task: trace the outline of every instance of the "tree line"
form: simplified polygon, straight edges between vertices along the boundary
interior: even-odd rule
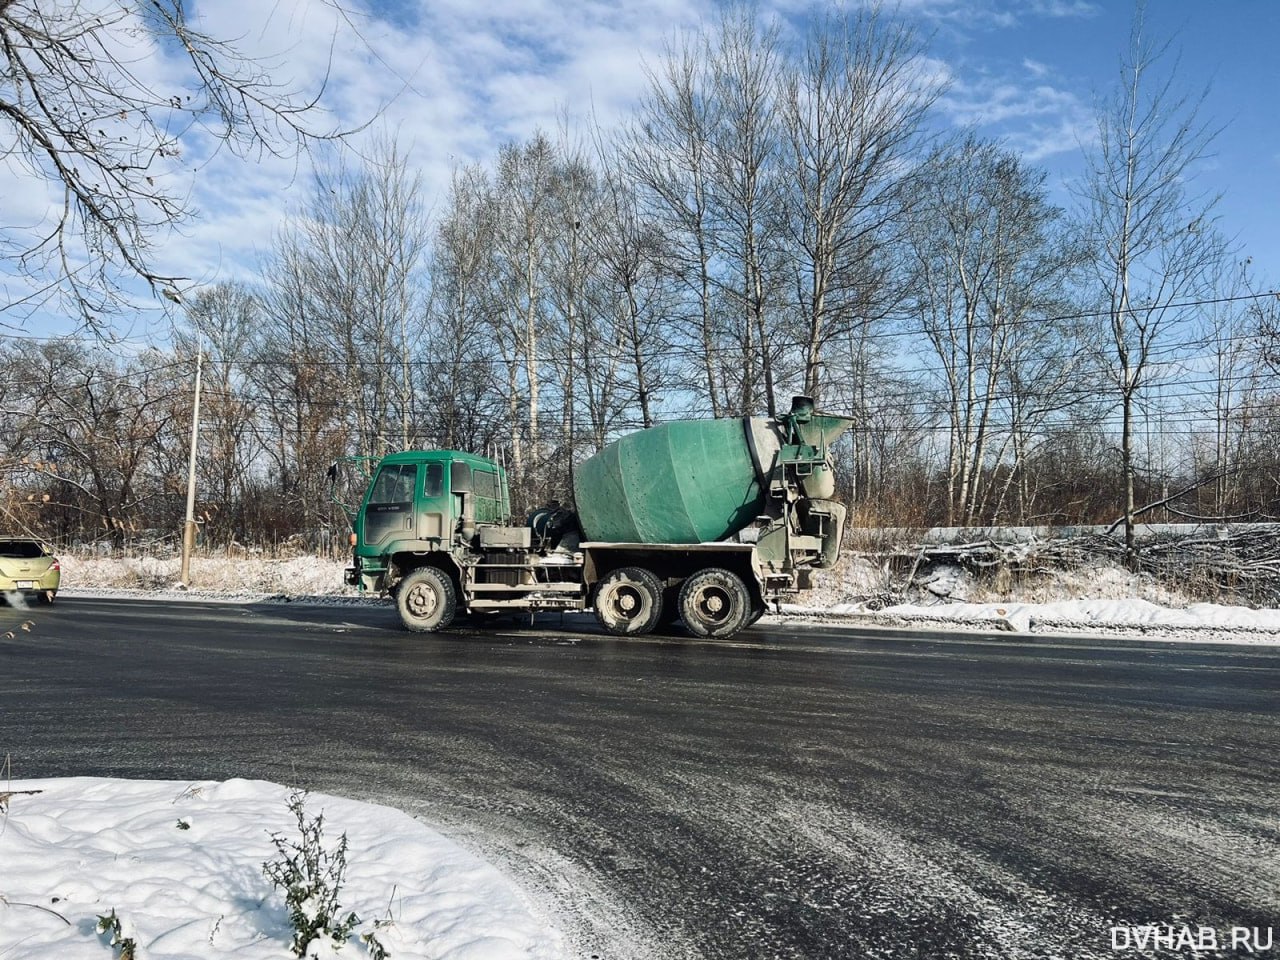
[[[671,419],[775,414],[797,392],[857,421],[837,451],[843,495],[863,526],[1070,524],[1151,518],[1273,518],[1280,510],[1279,312],[1215,222],[1213,192],[1195,186],[1214,131],[1169,79],[1167,50],[1146,37],[1139,17],[1112,97],[1097,107],[1097,137],[1069,204],[1054,204],[1046,173],[1004,146],[967,132],[941,140],[929,120],[943,85],[927,68],[926,45],[908,24],[869,7],[828,16],[797,41],[743,9],[671,42],[633,116],[618,129],[568,129],[504,145],[491,162],[458,166],[446,196],[432,198],[395,140],[320,169],[252,278],[186,292],[171,343],[130,353],[101,341],[14,339],[0,343],[0,406],[5,522],[66,541],[174,536],[182,520],[195,354],[203,355],[198,500],[206,543],[345,537],[343,514],[329,502],[327,467],[340,457],[430,446],[489,453],[507,464],[518,509],[569,496],[573,464],[621,433]]]

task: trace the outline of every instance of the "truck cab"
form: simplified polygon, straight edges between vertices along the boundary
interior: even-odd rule
[[[353,519],[353,566],[347,569],[347,582],[365,591],[380,592],[392,590],[400,573],[410,565],[403,562],[408,558],[429,559],[432,553],[452,557],[474,545],[480,524],[500,524],[509,512],[509,494],[504,470],[491,460],[452,449],[394,453],[382,458]],[[445,563],[444,556],[435,558],[436,563]]]
[[[528,525],[506,525],[511,505],[505,470],[490,459],[451,449],[393,453],[381,459],[352,522],[353,565],[346,570],[346,582],[364,591],[395,596],[403,620],[411,629],[432,630],[448,625],[459,605],[468,612],[583,608],[582,555],[566,550],[549,552],[544,537],[538,555],[534,556],[532,531]]]

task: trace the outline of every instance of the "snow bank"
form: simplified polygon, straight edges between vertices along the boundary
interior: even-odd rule
[[[1083,599],[1040,604],[1026,603],[952,603],[944,605],[899,604],[873,609],[864,603],[838,604],[825,608],[797,607],[792,610],[796,615],[866,617],[903,623],[954,624],[958,626],[1026,632],[1084,632],[1127,633],[1138,638],[1250,644],[1280,643],[1280,611],[1252,609],[1199,602],[1180,609],[1171,609],[1140,599]]]
[[[815,590],[799,605],[783,605],[790,616],[938,629],[997,630],[1020,633],[1105,635],[1138,639],[1205,643],[1280,644],[1280,610],[1195,602],[1147,575],[1131,573],[1104,562],[1075,570],[1053,571],[999,590],[991,581],[979,581],[958,567],[938,564],[913,592],[912,603],[888,593],[886,573],[865,557],[849,556],[836,571],[820,573]]]
[[[243,960],[277,960],[287,956],[292,931],[283,897],[263,875],[262,864],[276,855],[272,832],[296,841],[297,823],[286,805],[290,790],[270,782],[238,780],[194,783],[67,778],[0,784],[5,812],[0,820],[0,956],[8,960],[98,960],[113,956],[107,935],[97,933],[98,917],[116,911],[124,935],[135,939],[139,957],[157,960],[234,957]],[[348,841],[346,881],[339,894],[343,912],[354,910],[362,921],[340,957],[367,956],[358,935],[371,932],[391,957],[454,960],[549,960],[565,954],[559,936],[534,916],[510,884],[492,867],[398,810],[315,793],[306,799],[307,818],[324,811],[325,847],[331,850],[345,831]]]
[[[358,596],[357,591],[343,583],[344,562],[308,556],[278,559],[249,555],[242,557],[192,557],[190,578],[192,587],[202,592],[269,595],[280,594],[295,596]],[[180,578],[180,560],[176,558],[110,558],[61,555],[63,588],[166,590],[176,588]]]

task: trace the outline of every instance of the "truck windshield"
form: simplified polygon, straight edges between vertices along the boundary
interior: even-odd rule
[[[413,506],[417,469],[415,464],[389,464],[381,467],[369,493],[363,519],[363,532],[366,543],[375,544],[386,539],[409,535],[413,528]]]
[[[410,464],[384,466],[380,471],[375,482],[368,501],[372,505],[411,503],[413,499],[413,487],[417,468]]]

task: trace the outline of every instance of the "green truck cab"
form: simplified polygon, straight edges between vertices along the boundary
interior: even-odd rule
[[[816,413],[807,398],[796,398],[790,413],[774,420],[751,418],[671,422],[623,437],[576,467],[573,484],[576,513],[554,506],[535,511],[525,523],[512,523],[505,470],[492,460],[455,450],[405,451],[380,460],[352,520],[353,563],[345,579],[362,591],[394,596],[403,624],[412,631],[428,632],[445,628],[460,614],[592,609],[605,629],[614,634],[642,634],[681,620],[696,637],[728,638],[759,617],[767,608],[809,586],[810,570],[831,566],[838,557],[846,510],[835,499],[830,444],[852,424],[848,418]]]

